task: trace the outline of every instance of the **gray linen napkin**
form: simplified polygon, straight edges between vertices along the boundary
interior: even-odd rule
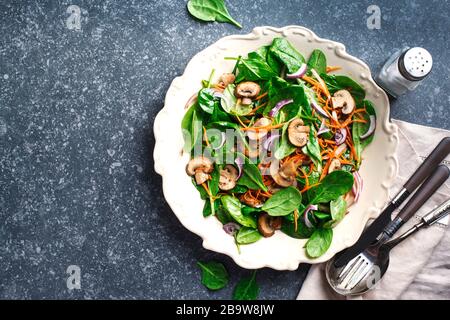
[[[446,228],[449,223],[448,217],[436,224],[415,234],[396,247],[391,253],[389,269],[380,282],[373,290],[355,299],[450,299],[450,229]],[[408,178],[443,137],[450,136],[450,131],[427,127],[396,120],[392,120],[399,128],[399,137],[398,158],[400,166],[398,176],[390,192],[390,197],[394,196]],[[312,266],[302,286],[297,299],[347,299],[335,293],[329,286],[325,278],[323,264]],[[416,214],[397,234],[400,234],[419,221],[422,216],[450,197],[450,183],[448,180],[424,205]],[[450,165],[450,157],[446,157],[445,164]]]

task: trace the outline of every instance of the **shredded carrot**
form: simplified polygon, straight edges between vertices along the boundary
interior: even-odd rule
[[[280,128],[284,126],[285,124],[286,123],[281,123],[276,125],[272,125],[257,127],[245,127],[240,129],[244,131],[249,131],[249,130],[258,132],[260,130],[267,130]]]
[[[242,127],[247,128],[247,124],[246,126],[242,121],[239,116],[236,116],[236,118],[241,125]]]
[[[342,68],[339,66],[327,66],[326,69],[326,73],[328,73],[339,70]]]
[[[256,97],[254,100],[256,100],[256,101],[261,99],[268,95],[268,92],[266,92]]]
[[[251,110],[251,112],[247,115],[252,115],[256,113],[256,111],[263,107],[267,105],[267,102],[260,104],[259,106]]]
[[[297,232],[298,224],[297,222],[299,213],[297,208],[296,210],[295,208],[294,213],[294,228],[295,232]]]
[[[207,135],[205,127],[203,126],[204,141],[205,140],[207,146],[210,147],[210,145]]]
[[[314,184],[307,186],[309,187],[305,187],[299,192],[303,193],[310,189],[319,185],[320,185],[320,183],[316,183]]]
[[[303,80],[312,85],[315,87],[318,87],[319,85],[319,83],[310,77],[305,75],[305,76],[302,77]]]

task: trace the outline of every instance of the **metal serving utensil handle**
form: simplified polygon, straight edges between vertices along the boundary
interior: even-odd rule
[[[450,199],[449,199],[443,203],[424,216],[419,223],[415,225],[397,238],[388,242],[383,245],[388,248],[389,250],[393,248],[407,238],[418,231],[422,228],[426,226],[430,226],[432,225],[450,213]]]
[[[385,236],[385,238],[390,238],[399,230],[401,226],[411,218],[434,193],[447,179],[450,175],[450,170],[447,166],[443,165],[439,165],[436,169],[432,174],[420,187],[410,200],[401,210],[397,216],[385,229],[383,233]]]

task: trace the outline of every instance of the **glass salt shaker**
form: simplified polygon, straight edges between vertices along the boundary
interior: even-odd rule
[[[432,68],[432,56],[426,49],[419,47],[408,48],[408,47],[398,51],[389,58],[386,62],[375,80],[383,89],[395,98],[407,92],[415,89],[420,83],[430,72]]]

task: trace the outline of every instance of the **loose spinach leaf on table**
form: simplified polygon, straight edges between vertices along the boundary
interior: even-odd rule
[[[344,195],[351,190],[354,182],[354,179],[352,174],[346,171],[340,170],[336,170],[327,175],[320,183],[320,184],[308,190],[307,193],[309,203],[313,204],[326,203],[330,201],[335,200],[340,196]]]
[[[262,210],[267,212],[270,216],[285,216],[291,213],[301,205],[302,197],[300,192],[294,187],[288,187],[277,192],[263,204]]]
[[[262,236],[257,229],[250,228],[246,227],[242,227],[238,232],[236,236],[236,242],[243,245],[246,244],[250,244],[255,242],[261,239],[263,237]]]
[[[334,75],[322,74],[321,76],[325,82],[331,94],[334,94],[337,90],[345,89],[349,91],[353,97],[357,106],[361,105],[365,97],[365,92],[363,88],[356,82],[350,78],[346,76],[340,75]]]
[[[213,93],[211,89],[201,89],[198,94],[197,100],[198,102],[199,107],[205,112],[209,114],[212,114],[214,110],[215,104],[215,99],[213,95]]]
[[[240,201],[235,197],[228,195],[226,195],[221,197],[221,201],[223,206],[234,220],[240,224],[244,226],[252,228],[256,228],[257,226],[256,222],[253,218],[248,216],[244,216],[241,210],[242,209],[242,205]]]
[[[259,294],[259,287],[257,283],[256,282],[256,271],[253,271],[252,276],[250,277],[242,278],[237,284],[234,290],[233,295],[233,299],[236,300],[256,300]]]
[[[328,249],[331,244],[333,235],[333,230],[328,228],[320,228],[315,230],[309,239],[306,244],[306,251],[308,256],[312,258],[316,258],[324,254]]]
[[[325,74],[326,72],[327,63],[325,54],[320,50],[319,49],[315,49],[311,54],[309,59],[307,63],[308,67],[309,70],[314,69],[320,74]]]
[[[202,125],[201,110],[197,110],[197,104],[193,104],[187,111],[182,120],[182,124],[181,124],[183,132],[184,142],[184,152],[190,152],[196,144],[202,140]]]
[[[244,186],[248,188],[253,190],[257,190],[261,189],[267,192],[267,188],[264,184],[261,173],[259,169],[256,165],[249,163],[245,163],[243,166],[243,171],[242,175],[238,181],[238,185]]]
[[[361,156],[362,152],[373,140],[374,134],[363,140],[359,137],[368,131],[370,124],[370,116],[376,116],[375,110],[371,102],[367,100],[363,100],[363,105],[367,112],[363,114],[364,118],[368,123],[355,122],[353,123],[352,132],[352,136],[357,156],[357,166],[359,167],[361,160]]]
[[[199,19],[203,21],[214,21],[231,23],[240,28],[242,28],[241,24],[232,18],[227,9],[223,0],[189,0],[187,7],[190,14]]]
[[[197,262],[197,266],[198,265],[202,272],[202,276],[201,281],[204,286],[211,290],[218,290],[224,288],[228,284],[229,280],[229,276],[223,264],[215,261],[211,261],[209,262]]]
[[[275,38],[273,41],[269,51],[279,60],[285,65],[289,73],[293,73],[297,71],[304,62],[305,60],[303,56],[284,38]]]
[[[266,61],[259,58],[254,57],[254,58],[241,59],[239,63],[237,68],[239,72],[235,82],[240,82],[244,80],[250,81],[269,80],[273,77],[277,76],[276,72],[270,67]]]

